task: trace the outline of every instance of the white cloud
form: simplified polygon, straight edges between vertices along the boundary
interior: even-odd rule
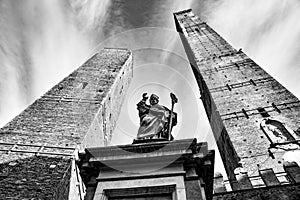
[[[297,96],[300,97],[300,87],[298,83],[300,75],[300,67],[299,65],[300,59],[299,55],[300,49],[299,41],[300,37],[300,26],[299,22],[300,16],[300,2],[296,0],[267,0],[263,1],[259,0],[223,0],[213,4],[206,5],[210,11],[207,18],[209,24],[236,48],[241,48],[253,59],[258,63],[268,72]]]

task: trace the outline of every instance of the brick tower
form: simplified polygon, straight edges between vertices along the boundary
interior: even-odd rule
[[[263,182],[256,183],[257,187],[283,184],[287,182],[292,183],[299,182],[299,169],[296,163],[284,163],[283,158],[291,153],[299,152],[300,128],[300,103],[298,99],[252,60],[241,50],[236,50],[208,25],[197,17],[189,10],[174,13],[176,28],[179,33],[199,87],[203,103],[229,179],[233,190],[238,189],[247,189],[255,187],[254,180],[250,181],[248,176],[259,176]],[[279,179],[280,173],[286,174]]]
[[[0,199],[20,199],[91,200],[95,199],[110,200],[142,200],[146,199],[157,200],[185,200],[212,199],[214,162],[214,150],[208,150],[206,142],[197,143],[196,139],[175,140],[171,141],[160,138],[154,139],[136,140],[134,144],[114,146],[108,146],[115,126],[126,91],[133,75],[132,53],[125,49],[104,49],[98,53],[46,93],[0,130]]]
[[[111,139],[111,135],[116,123],[125,94],[132,76],[132,53],[125,49],[104,49],[92,57],[84,64],[51,89],[0,130],[0,199],[83,199],[84,190],[74,158],[74,149],[98,146],[106,146]]]

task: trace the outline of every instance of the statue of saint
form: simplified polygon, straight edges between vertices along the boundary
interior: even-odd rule
[[[140,122],[140,126],[138,132],[137,139],[147,139],[162,138],[170,140],[174,139],[171,133],[172,127],[177,124],[177,113],[173,112],[173,108],[175,103],[177,103],[177,99],[175,95],[171,93],[172,105],[172,110],[170,110],[166,107],[159,104],[159,97],[154,94],[151,95],[149,101],[150,105],[145,102],[148,100],[147,93],[144,93],[141,101],[137,104],[137,108],[139,112]]]

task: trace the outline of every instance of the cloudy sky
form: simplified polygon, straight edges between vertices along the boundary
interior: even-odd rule
[[[135,105],[143,92],[159,94],[162,105],[170,106],[169,92],[173,92],[178,96],[179,102],[175,107],[175,111],[179,113],[179,125],[173,130],[177,138],[197,137],[199,141],[208,141],[211,148],[215,148],[208,123],[199,96],[197,86],[187,62],[181,43],[175,30],[172,13],[184,9],[190,8],[218,32],[237,49],[242,48],[248,55],[294,94],[300,98],[300,86],[298,82],[300,75],[300,22],[300,0],[294,0],[183,0],[55,0],[0,0],[0,125],[3,125],[55,84],[79,66],[89,57],[98,50],[105,46],[114,47],[126,47],[132,49],[134,56],[134,78],[127,94],[118,125],[116,129],[112,144],[119,144],[130,143],[136,135],[138,126],[138,118]]]

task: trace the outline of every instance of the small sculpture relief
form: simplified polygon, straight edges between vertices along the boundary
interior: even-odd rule
[[[260,123],[261,128],[264,132],[270,141],[273,145],[293,143],[300,139],[297,133],[291,129],[285,124],[277,120],[271,119],[272,118],[267,118],[263,120],[262,119],[261,125]]]

